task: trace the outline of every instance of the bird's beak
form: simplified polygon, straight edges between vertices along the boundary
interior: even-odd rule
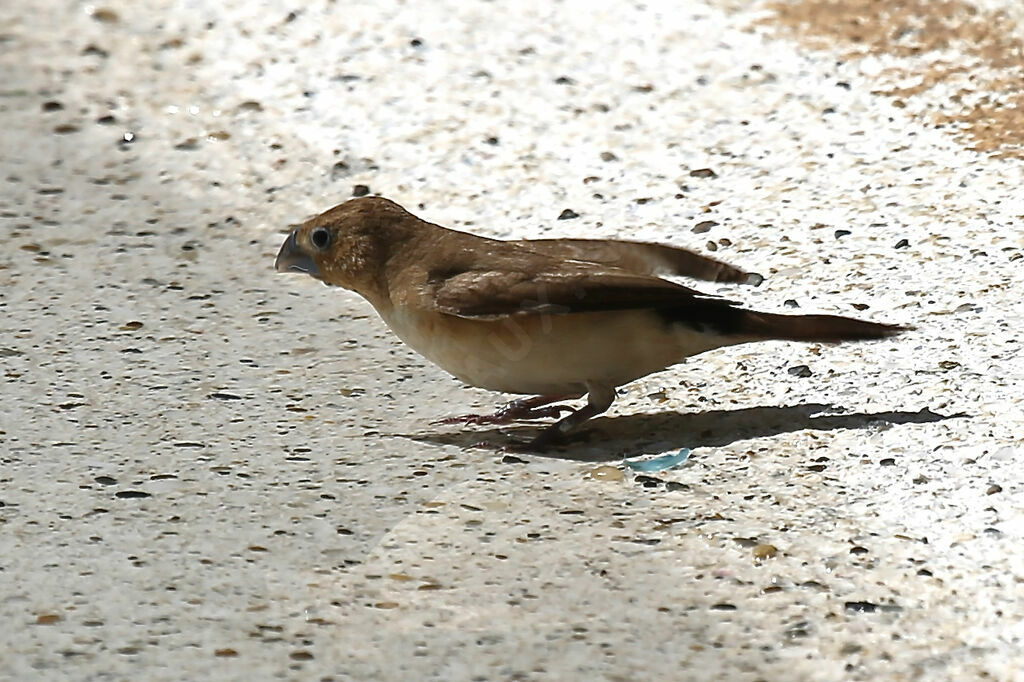
[[[310,256],[299,247],[296,240],[297,230],[293,230],[283,244],[275,260],[275,269],[279,272],[297,272],[306,273],[314,277],[318,278],[320,274],[316,265]]]

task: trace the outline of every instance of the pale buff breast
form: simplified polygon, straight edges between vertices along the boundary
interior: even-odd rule
[[[587,392],[587,383],[615,387],[682,361],[687,357],[735,342],[729,338],[697,332],[683,325],[667,325],[651,311],[634,311],[512,316],[496,320],[474,320],[436,313],[425,313],[396,308],[381,317],[402,340],[421,354],[465,383],[494,391],[529,394],[566,394]]]

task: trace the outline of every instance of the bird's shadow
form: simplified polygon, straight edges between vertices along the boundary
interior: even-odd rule
[[[612,461],[639,455],[659,453],[679,448],[720,447],[738,441],[808,429],[818,431],[877,428],[910,423],[928,423],[969,416],[964,413],[941,415],[926,408],[916,412],[893,411],[874,413],[849,413],[841,408],[825,404],[801,404],[789,406],[756,407],[734,410],[717,410],[695,413],[660,412],[596,418],[578,439],[543,452],[524,452],[555,458],[588,462]],[[395,434],[416,441],[470,448],[479,446],[496,448],[530,441],[547,425],[538,423],[519,423],[495,428],[401,434]]]

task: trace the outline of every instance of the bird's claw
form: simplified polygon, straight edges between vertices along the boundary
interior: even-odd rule
[[[456,424],[473,425],[482,425],[504,423],[496,420],[497,415],[488,415],[468,414],[466,415],[452,416],[431,421],[431,425],[452,425]]]
[[[559,418],[563,412],[573,412],[574,408],[564,405],[550,405],[546,406],[527,408],[509,407],[503,408],[492,414],[471,414],[447,417],[433,421],[431,425],[452,425],[456,424],[469,425],[506,425],[514,422],[548,418]]]

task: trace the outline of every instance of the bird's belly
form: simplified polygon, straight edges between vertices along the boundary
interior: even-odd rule
[[[682,361],[686,357],[730,343],[726,338],[695,331],[681,325],[668,325],[650,311],[625,311],[548,315],[510,316],[495,320],[475,320],[435,313],[419,313],[396,308],[383,316],[386,323],[403,341],[433,362],[467,384],[495,391],[529,394],[565,394],[586,392],[589,384],[615,387]]]

